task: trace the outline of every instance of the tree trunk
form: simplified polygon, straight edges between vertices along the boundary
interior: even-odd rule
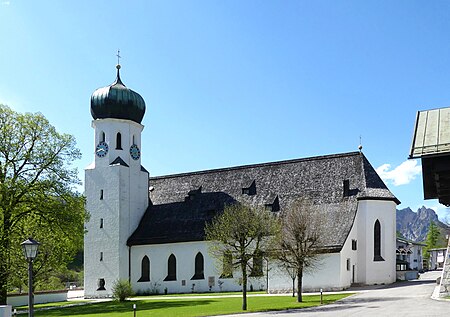
[[[295,277],[293,277],[292,280],[292,297],[295,297]]]
[[[0,276],[0,305],[6,305],[7,303],[7,290],[6,275],[2,274]]]
[[[241,263],[242,277],[242,291],[243,293],[242,310],[247,310],[247,274],[246,263]]]
[[[297,302],[302,302],[302,284],[303,268],[299,268],[298,272],[297,273]]]
[[[0,242],[0,305],[6,305],[7,303],[7,292],[8,272],[8,248],[8,244],[9,246],[7,239],[3,238]]]

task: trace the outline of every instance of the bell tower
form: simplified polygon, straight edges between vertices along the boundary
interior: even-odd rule
[[[145,102],[140,95],[124,85],[120,77],[120,67],[118,63],[116,80],[113,84],[96,90],[91,97],[91,114],[93,118],[92,125],[94,129],[94,161],[85,169],[85,183],[86,207],[90,215],[89,221],[85,224],[86,232],[84,242],[85,297],[108,297],[112,295],[112,286],[117,279],[129,279],[129,251],[126,242],[138,225],[141,218],[148,206],[148,173],[141,165],[141,133],[144,127],[141,123],[145,112]]]

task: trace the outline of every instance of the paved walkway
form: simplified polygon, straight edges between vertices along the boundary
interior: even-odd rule
[[[355,288],[357,294],[330,305],[306,309],[277,312],[253,313],[249,314],[229,315],[238,317],[283,317],[306,316],[354,316],[375,317],[386,316],[393,317],[406,316],[410,317],[419,316],[437,316],[441,317],[446,316],[450,316],[450,301],[446,300],[442,301],[431,299],[431,295],[436,287],[436,279],[442,272],[428,272],[420,276],[422,277],[418,280],[404,282],[382,287],[366,288],[359,290]]]

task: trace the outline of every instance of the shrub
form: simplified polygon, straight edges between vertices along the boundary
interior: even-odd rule
[[[127,297],[130,297],[134,295],[130,282],[126,280],[118,280],[114,282],[112,289],[113,294],[113,298],[121,302],[125,301]]]

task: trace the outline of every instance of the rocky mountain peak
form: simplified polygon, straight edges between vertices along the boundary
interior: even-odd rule
[[[396,224],[397,230],[401,235],[407,239],[418,242],[425,241],[429,226],[430,222],[434,222],[440,229],[440,231],[450,232],[450,227],[440,221],[436,213],[433,209],[423,206],[415,212],[408,207],[397,211],[396,215],[397,225]]]

